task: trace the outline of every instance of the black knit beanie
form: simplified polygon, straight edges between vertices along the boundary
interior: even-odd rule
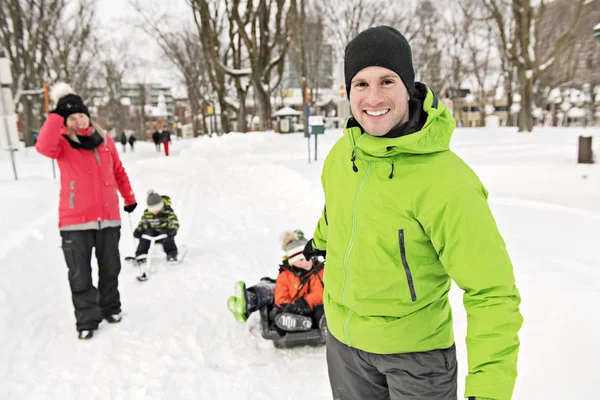
[[[411,47],[405,37],[397,30],[389,26],[378,26],[366,30],[360,33],[348,43],[345,50],[344,67],[346,87],[348,98],[350,98],[351,81],[356,74],[364,68],[371,66],[380,66],[391,70],[398,74],[406,87],[411,98],[415,90],[414,77],[414,71],[412,61]]]
[[[59,114],[64,117],[64,123],[66,126],[68,116],[72,114],[78,113],[82,113],[90,117],[88,109],[84,104],[82,99],[80,96],[73,94],[68,94],[58,100],[55,111]]]

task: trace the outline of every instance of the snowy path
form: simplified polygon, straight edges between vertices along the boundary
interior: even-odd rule
[[[246,280],[250,285],[265,275],[275,276],[280,255],[279,236],[286,229],[302,228],[310,236],[323,204],[319,178],[322,161],[306,165],[306,144],[300,135],[256,133],[174,142],[174,156],[166,158],[147,143],[137,143],[138,151],[121,155],[139,201],[142,205],[149,187],[171,196],[182,226],[177,240],[190,248],[185,262],[178,266],[161,266],[147,283],[135,281],[136,269],[124,263],[120,281],[124,315],[121,325],[103,324],[90,342],[77,341],[65,267],[56,226],[57,191],[49,161],[31,152],[18,158],[20,181],[14,182],[6,153],[0,154],[0,204],[5,212],[0,215],[0,324],[0,399],[25,399],[331,399],[323,347],[277,350],[260,336],[256,314],[246,325],[237,325],[224,306],[236,280]],[[600,239],[600,167],[575,165],[577,131],[542,130],[526,137],[504,129],[458,131],[452,147],[469,162],[490,190],[490,202],[513,259],[522,296],[525,321],[515,399],[594,398],[595,358],[590,354],[600,354],[597,333],[600,325],[594,317],[600,298],[600,257],[595,249]],[[452,293],[459,360],[459,395],[463,391],[466,362],[464,341],[465,323],[460,290]],[[130,255],[134,249],[127,214],[123,214],[121,256]],[[319,138],[320,161],[340,133],[333,131]],[[142,206],[133,213],[132,222],[136,224],[142,212]]]

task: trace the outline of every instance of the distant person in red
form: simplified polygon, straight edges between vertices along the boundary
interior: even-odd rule
[[[61,175],[59,210],[59,228],[62,239],[62,247],[67,267],[79,339],[90,339],[104,318],[108,323],[118,323],[121,319],[121,305],[118,287],[118,278],[121,268],[119,249],[121,219],[117,191],[122,195],[125,204],[124,211],[131,213],[137,205],[128,177],[122,165],[113,139],[98,125],[90,120],[88,109],[79,96],[75,95],[69,85],[62,83],[52,89],[51,97],[56,106],[49,114],[39,133],[36,148],[39,153],[57,160]],[[93,286],[91,260],[94,249],[98,265],[98,288]]]
[[[165,129],[166,130],[162,130],[161,135],[161,140],[164,146],[165,155],[168,156],[169,156],[169,145],[171,141],[171,135],[169,131]]]

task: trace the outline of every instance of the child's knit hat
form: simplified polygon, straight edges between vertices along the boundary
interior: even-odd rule
[[[304,236],[304,233],[300,230],[296,230],[292,232],[285,232],[282,238],[282,247],[285,252],[288,262],[291,266],[298,261],[305,259],[303,253],[303,251],[308,241]]]
[[[153,212],[157,212],[161,210],[163,208],[164,204],[161,196],[152,189],[151,188],[148,192],[147,203],[147,207],[148,211]]]

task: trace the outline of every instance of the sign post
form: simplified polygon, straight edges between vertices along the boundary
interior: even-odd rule
[[[318,135],[320,134],[324,134],[324,121],[323,116],[311,116],[309,121],[310,129],[311,133],[314,135],[315,143],[315,161],[317,161],[318,147]]]

